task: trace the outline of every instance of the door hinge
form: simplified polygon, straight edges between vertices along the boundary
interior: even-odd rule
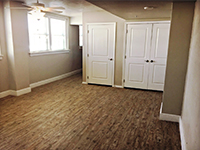
[[[125,54],[125,58],[126,60],[126,56]]]
[[[125,79],[123,79],[124,84],[125,83]]]
[[[89,54],[87,54],[87,57],[89,57]]]
[[[86,32],[89,33],[89,30]]]
[[[87,79],[89,79],[89,76],[87,76]]]
[[[128,30],[126,30],[126,33],[128,33]]]

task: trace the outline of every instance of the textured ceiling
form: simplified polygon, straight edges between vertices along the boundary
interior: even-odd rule
[[[114,0],[110,1],[100,0],[102,1],[92,0],[87,0],[90,2],[95,5],[104,9],[126,20],[132,20],[138,18],[142,19],[145,18],[151,19],[158,18],[170,18],[172,9],[172,3],[170,2],[163,2],[159,1],[155,2],[145,1],[125,1],[117,0],[119,1]],[[144,6],[152,6],[156,8],[152,10],[144,10]]]
[[[137,18],[169,18],[171,15],[171,10],[172,8],[171,1],[196,1],[194,0],[143,0],[39,0],[39,2],[44,3],[46,7],[51,7],[60,6],[65,7],[65,12],[64,10],[63,15],[72,16],[70,17],[76,16],[80,16],[82,12],[98,11],[103,9],[126,20],[131,20]],[[26,3],[29,5],[36,2],[38,0],[11,0],[14,1],[21,1]],[[143,10],[144,6],[153,6],[156,8],[151,11]]]
[[[80,16],[82,12],[97,11],[102,10],[102,9],[84,0],[39,0],[39,2],[45,4],[45,7],[55,7],[60,6],[65,7],[65,11],[61,14],[66,15],[71,17],[76,16]],[[14,1],[25,2],[26,4],[31,5],[32,3],[36,3],[38,1],[36,0],[11,0]]]

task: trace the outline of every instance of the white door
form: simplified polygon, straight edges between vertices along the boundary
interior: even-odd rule
[[[115,23],[112,23],[108,24],[89,24],[87,28],[88,29],[87,42],[88,47],[87,56],[87,82],[90,83],[102,84],[109,85],[113,85],[114,75],[114,61],[115,41]]]
[[[126,50],[125,69],[125,87],[143,88],[147,88],[148,80],[148,75],[149,61],[148,63],[150,53],[149,49],[150,49],[151,38],[152,24],[137,24],[133,25],[128,25],[127,41],[126,46]]]
[[[166,65],[168,50],[169,36],[170,28],[170,24],[154,24],[153,27],[152,43],[150,57],[151,58],[150,62],[148,88],[148,89],[159,90],[163,90],[164,86],[165,76]]]

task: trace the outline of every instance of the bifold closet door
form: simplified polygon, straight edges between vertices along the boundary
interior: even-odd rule
[[[125,69],[125,87],[142,88],[146,89],[147,88],[148,80],[148,72],[149,64],[148,60],[149,60],[150,53],[149,49],[150,49],[152,29],[152,24],[137,24],[133,25],[128,25],[128,29],[126,45],[126,50]]]
[[[87,55],[87,79],[88,83],[102,84],[107,85],[112,85],[113,83],[114,75],[114,61],[115,41],[115,23],[101,24],[102,23],[98,24],[94,23],[96,24],[89,24],[87,27],[88,32],[87,39],[87,48],[88,46]]]
[[[170,24],[154,24],[153,27],[153,31],[151,47],[150,57],[149,74],[148,85],[148,89],[159,90],[163,90],[164,86],[165,76],[166,65],[168,50],[169,37],[170,29]]]

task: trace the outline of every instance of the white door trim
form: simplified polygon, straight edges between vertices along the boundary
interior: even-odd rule
[[[122,87],[124,88],[125,73],[125,67],[126,63],[125,62],[126,48],[127,33],[127,24],[125,21],[124,26],[124,33],[123,48],[123,55],[122,64],[123,62],[122,67]]]
[[[137,22],[139,21],[135,22],[125,22],[125,25],[134,24],[160,24],[169,23],[172,21],[143,21]]]
[[[123,57],[122,62],[123,60],[122,69],[122,86],[124,89],[124,84],[123,80],[125,80],[125,73],[126,59],[125,61],[126,50],[127,34],[128,25],[139,24],[162,24],[166,23],[167,24],[172,22],[170,21],[139,21],[139,22],[137,21],[135,22],[125,22],[124,25],[124,38],[123,45],[124,43],[123,50]]]
[[[88,77],[89,75],[89,70],[88,65],[89,67],[89,63],[88,59],[87,54],[89,54],[88,45],[88,29],[89,25],[96,25],[94,24],[98,25],[102,25],[100,24],[105,25],[113,25],[114,27],[114,35],[113,50],[113,63],[112,78],[112,87],[114,87],[114,83],[115,67],[115,53],[116,45],[115,47],[116,39],[116,22],[101,22],[99,23],[86,23],[85,37],[86,37],[85,39],[86,43],[85,41],[85,46],[86,54],[85,52],[86,64],[86,83],[88,83],[87,75]]]

